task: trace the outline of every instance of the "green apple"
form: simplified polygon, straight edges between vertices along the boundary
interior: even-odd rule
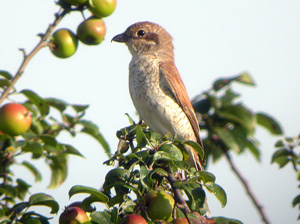
[[[171,222],[173,220],[172,215],[175,202],[174,198],[169,194],[163,191],[153,191],[148,193],[145,197],[145,199],[147,207],[147,213],[149,217],[153,220],[163,220],[167,222]]]
[[[147,224],[147,222],[142,216],[135,214],[129,214],[131,215],[127,215],[124,219],[122,223],[127,224]]]
[[[52,53],[56,56],[60,58],[67,58],[71,56],[76,52],[78,45],[78,40],[74,33],[68,29],[59,29],[53,34],[51,38],[51,42],[53,45],[54,46],[50,47]]]
[[[75,5],[85,4],[87,1],[88,0],[63,0],[66,2],[70,4]]]
[[[116,0],[88,0],[88,7],[89,9],[95,16],[100,18],[109,16],[110,15],[113,13],[116,7]]]
[[[30,128],[31,122],[31,116],[27,108],[20,104],[14,103],[10,103],[5,105],[0,109],[0,130],[4,133],[12,136],[16,136],[24,133]]]
[[[79,224],[84,223],[90,220],[85,212],[85,211],[78,207],[67,207],[61,215],[60,214],[59,220],[59,224]]]
[[[85,44],[90,45],[97,45],[101,43],[104,39],[104,37],[106,33],[106,27],[104,22],[102,19],[95,17],[90,17],[89,19],[85,20],[78,26],[77,31],[77,35],[80,41]]]

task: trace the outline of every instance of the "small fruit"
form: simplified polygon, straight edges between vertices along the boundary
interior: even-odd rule
[[[63,0],[66,2],[70,4],[75,5],[85,4],[87,1],[88,0]]]
[[[24,133],[30,128],[31,122],[31,116],[27,108],[22,105],[15,103],[11,103],[4,105],[0,110],[0,129],[2,132],[12,136],[16,136]]]
[[[106,27],[104,22],[102,19],[95,17],[90,17],[89,19],[85,20],[78,26],[77,31],[77,35],[80,41],[85,44],[90,45],[97,45],[101,43],[104,39],[104,37],[106,33]]]
[[[127,215],[124,219],[124,222],[122,223],[127,224],[147,224],[147,222],[142,216],[135,214],[129,214],[131,215]]]
[[[64,210],[64,212],[60,215],[59,220],[59,224],[80,224],[89,221],[89,219],[85,212],[85,211],[78,207],[69,207]]]
[[[147,213],[149,217],[153,220],[163,220],[167,222],[171,222],[173,220],[172,215],[175,202],[172,196],[169,194],[163,191],[152,191],[145,196],[145,200],[147,205]]]
[[[78,40],[74,33],[68,29],[59,29],[53,34],[51,38],[52,40],[51,42],[54,46],[50,48],[52,53],[56,56],[60,58],[67,58],[71,56],[76,52],[78,45]]]
[[[109,16],[110,15],[113,13],[116,7],[116,0],[88,0],[88,7],[89,9],[95,16],[100,18]]]

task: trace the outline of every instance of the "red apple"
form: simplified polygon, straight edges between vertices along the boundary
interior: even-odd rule
[[[173,220],[172,215],[175,202],[175,201],[171,195],[163,191],[152,191],[145,196],[145,200],[147,205],[147,213],[149,217],[153,220],[163,220],[167,222],[171,222]]]
[[[135,214],[129,214],[131,215],[127,215],[124,219],[123,223],[126,224],[147,224],[147,222],[142,216]]]
[[[78,40],[74,33],[71,30],[67,29],[59,29],[53,34],[51,38],[51,43],[54,45],[50,47],[51,52],[56,56],[60,58],[67,58],[71,56],[76,52],[78,45]]]
[[[0,110],[0,129],[2,132],[12,136],[16,136],[24,133],[30,128],[31,122],[31,116],[27,108],[22,105],[15,103],[11,103],[4,105]]]
[[[75,5],[84,4],[88,1],[86,0],[64,0],[64,1],[69,3],[70,4]]]
[[[109,16],[110,15],[113,13],[116,7],[116,0],[88,0],[88,7],[91,12],[96,16],[100,18]]]
[[[69,207],[64,210],[64,212],[60,215],[59,220],[59,224],[80,224],[89,221],[89,219],[85,211],[78,207]]]
[[[101,43],[104,39],[104,37],[106,33],[106,27],[104,22],[102,19],[95,17],[90,17],[89,19],[85,20],[78,26],[77,31],[77,35],[80,41],[85,44],[90,45],[97,45]]]

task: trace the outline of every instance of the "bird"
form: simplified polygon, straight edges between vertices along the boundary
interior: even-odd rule
[[[175,65],[173,38],[162,26],[152,22],[145,21],[143,22],[138,22],[128,27],[124,32],[113,37],[112,41],[118,42],[126,44],[132,56],[129,66],[129,92],[134,105],[140,117],[151,130],[162,135],[169,133],[183,140],[191,140],[203,146],[200,136],[200,127],[196,115],[181,77]],[[189,156],[188,161],[190,166],[203,171],[202,160],[195,149],[187,145],[186,147]]]

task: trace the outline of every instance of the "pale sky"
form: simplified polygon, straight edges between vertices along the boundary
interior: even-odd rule
[[[233,89],[242,94],[242,100],[251,110],[269,113],[281,122],[286,135],[295,136],[299,135],[300,119],[299,89],[300,77],[300,2],[295,0],[286,1],[272,0],[217,1],[191,0],[187,1],[169,0],[160,1],[130,0],[119,0],[115,13],[104,20],[107,26],[106,40],[99,46],[91,47],[80,44],[77,52],[73,57],[64,60],[56,58],[46,49],[42,49],[30,63],[16,86],[17,90],[31,89],[44,97],[56,97],[71,103],[90,105],[85,119],[95,121],[114,152],[117,144],[116,131],[128,125],[128,121],[124,114],[128,113],[138,120],[128,92],[128,65],[131,57],[125,45],[109,42],[113,36],[122,32],[130,25],[139,21],[151,21],[162,25],[174,38],[176,64],[191,98],[197,94],[211,87],[212,82],[219,77],[229,77],[245,71],[249,72],[257,84],[256,88],[238,85],[234,85]],[[263,130],[259,128],[255,136],[261,143],[262,161],[259,165],[249,153],[234,159],[260,201],[272,223],[296,223],[299,211],[291,207],[292,200],[299,193],[295,175],[290,165],[280,171],[276,165],[270,165],[276,139]],[[54,14],[59,9],[53,1],[19,0],[1,1],[0,13],[3,20],[0,24],[1,36],[0,69],[15,73],[23,59],[19,48],[24,48],[29,52],[39,41],[37,34],[45,31],[47,27],[54,19]],[[69,178],[58,190],[47,190],[49,171],[42,163],[37,163],[44,174],[42,183],[37,183],[30,192],[35,193],[40,191],[49,193],[60,203],[61,209],[73,201],[81,200],[84,196],[75,196],[69,201],[67,192],[72,186],[77,184],[100,188],[106,173],[111,167],[101,165],[107,158],[102,149],[94,139],[82,134],[73,140],[67,133],[58,138],[62,142],[74,145],[87,159],[71,157]],[[217,178],[216,182],[225,189],[228,199],[228,205],[222,209],[218,201],[210,196],[208,201],[213,216],[224,216],[239,219],[246,224],[261,223],[260,218],[235,177],[231,172],[225,160],[214,164],[210,164],[209,169]],[[74,31],[82,20],[81,14],[77,12],[66,17],[59,26],[69,28]],[[34,179],[29,172],[14,168],[15,174],[32,183]],[[49,217],[49,209],[45,208],[41,213]],[[96,205],[100,210],[105,207]],[[52,223],[58,223],[55,218]]]

